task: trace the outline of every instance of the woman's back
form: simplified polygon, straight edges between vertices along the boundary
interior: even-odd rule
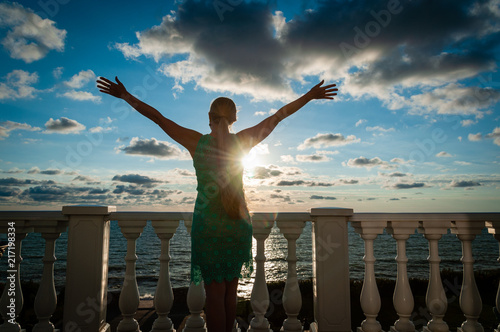
[[[224,279],[229,281],[237,277],[241,277],[241,268],[244,264],[251,269],[252,262],[251,249],[252,230],[250,217],[247,211],[243,218],[236,219],[229,217],[223,206],[220,193],[224,186],[228,185],[232,186],[239,192],[243,193],[242,177],[243,169],[237,151],[224,152],[217,149],[216,139],[210,135],[203,135],[199,141],[193,157],[193,161],[198,181],[197,189],[198,193],[195,205],[191,235],[192,239],[192,255],[191,278],[193,282],[198,283],[203,279],[208,284],[212,279],[220,283]],[[225,160],[223,168],[219,167],[221,160]],[[232,141],[237,139],[235,135],[230,135]],[[222,172],[226,172],[228,176],[223,176]]]

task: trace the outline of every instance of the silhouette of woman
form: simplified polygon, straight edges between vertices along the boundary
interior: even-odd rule
[[[158,111],[130,94],[116,76],[116,83],[100,76],[97,81],[97,86],[101,92],[124,100],[140,113],[155,122],[174,140],[187,149],[192,157],[198,183],[191,235],[191,281],[197,284],[204,280],[206,295],[205,313],[209,332],[232,331],[236,316],[237,286],[244,264],[251,273],[252,267],[251,247],[252,243],[252,231],[251,220],[245,200],[242,177],[243,169],[241,158],[272,132],[279,122],[297,111],[313,99],[333,99],[337,94],[335,84],[323,86],[323,80],[298,99],[284,106],[277,112],[256,125],[234,134],[230,133],[230,127],[236,120],[236,106],[231,99],[223,97],[216,98],[210,106],[209,119],[210,133],[205,135],[193,130],[185,128],[166,118]]]

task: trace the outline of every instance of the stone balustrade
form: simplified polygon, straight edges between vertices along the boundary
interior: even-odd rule
[[[382,331],[382,325],[376,320],[381,308],[381,300],[376,281],[375,239],[385,232],[392,236],[397,251],[393,305],[398,318],[389,330],[399,332],[416,331],[412,316],[414,312],[414,295],[410,287],[407,273],[408,259],[406,249],[408,238],[416,232],[421,233],[428,243],[429,278],[426,299],[427,309],[431,317],[422,331],[444,332],[450,329],[444,319],[448,303],[441,279],[439,241],[449,231],[455,234],[462,247],[463,282],[460,297],[460,307],[464,315],[464,321],[457,331],[468,332],[483,331],[480,315],[482,304],[474,276],[473,240],[485,228],[500,242],[500,213],[353,213],[352,209],[316,208],[309,213],[255,213],[252,220],[255,243],[255,277],[250,301],[254,316],[247,331],[271,331],[267,315],[270,302],[266,281],[265,260],[265,243],[273,227],[278,227],[288,243],[286,281],[282,301],[287,316],[282,325],[282,331],[303,331],[302,322],[297,318],[303,304],[297,276],[296,242],[308,220],[313,224],[313,282],[315,322],[311,324],[311,331],[342,331],[375,332]],[[8,234],[9,245],[0,261],[7,266],[6,286],[0,299],[0,313],[3,319],[0,331],[21,331],[17,318],[23,306],[23,297],[20,280],[22,265],[21,245],[28,232],[40,233],[45,242],[41,279],[34,306],[38,321],[32,331],[56,331],[51,319],[56,307],[57,300],[54,280],[55,244],[61,233],[68,232],[63,331],[111,331],[106,318],[110,222],[117,221],[127,246],[124,262],[125,269],[119,302],[122,318],[116,331],[140,331],[141,327],[134,318],[138,308],[140,295],[136,275],[136,243],[149,221],[161,244],[159,256],[160,267],[154,301],[157,316],[151,331],[175,331],[169,313],[175,300],[170,279],[170,242],[182,220],[189,233],[191,227],[192,213],[174,212],[118,212],[111,206],[68,206],[59,211],[34,211],[30,212],[10,211],[0,212],[0,233]],[[364,278],[360,301],[366,319],[351,327],[349,274],[349,256],[348,229],[350,225],[364,242]],[[204,286],[191,284],[187,296],[187,302],[191,314],[183,331],[206,331],[205,323],[201,315],[205,301]],[[500,310],[500,286],[496,291],[496,309]],[[233,331],[240,330],[236,323]]]

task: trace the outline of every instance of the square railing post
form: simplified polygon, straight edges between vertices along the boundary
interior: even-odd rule
[[[111,330],[106,320],[108,267],[110,228],[109,214],[117,209],[113,206],[63,206],[62,213],[69,216],[66,281],[63,324],[63,331],[107,332]]]
[[[332,331],[351,332],[350,295],[348,229],[348,219],[353,213],[353,209],[341,208],[314,208],[310,211],[313,222],[313,282],[314,312],[315,322],[311,324],[311,331],[327,332]]]

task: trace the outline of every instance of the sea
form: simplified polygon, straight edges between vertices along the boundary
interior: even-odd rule
[[[160,267],[159,259],[160,253],[160,242],[149,221],[143,232],[137,241],[136,250],[137,259],[136,266],[137,281],[141,298],[146,299],[153,298],[157,283]],[[170,279],[173,288],[188,287],[190,278],[190,237],[182,221],[170,243]],[[275,225],[265,243],[266,260],[265,264],[266,278],[267,282],[286,280],[287,270],[287,241]],[[30,233],[22,242],[22,261],[20,271],[21,280],[39,282],[43,271],[44,240],[39,233]],[[111,221],[108,291],[117,291],[122,287],[125,272],[126,240],[123,236],[116,221]],[[391,235],[385,233],[378,236],[374,243],[376,261],[375,270],[377,278],[395,279],[397,267],[396,260],[396,242]],[[427,279],[429,274],[428,255],[428,242],[422,235],[416,232],[407,241],[408,277]],[[473,242],[474,270],[490,270],[499,268],[499,243],[484,229]],[[312,222],[307,222],[302,234],[297,241],[297,273],[299,279],[309,279],[313,278],[312,263]],[[460,240],[448,231],[439,242],[441,269],[462,270],[461,258],[462,254]],[[363,280],[364,276],[364,242],[350,225],[348,232],[349,248],[349,266],[351,279]],[[57,260],[54,264],[54,274],[57,292],[64,287],[66,263],[67,233],[63,233],[56,243],[56,256]],[[250,299],[255,272],[251,277],[239,279],[238,296],[243,299]],[[1,283],[5,281],[7,266],[7,257],[0,258]],[[254,238],[253,250],[256,254],[256,243]],[[5,234],[1,234],[0,240],[6,240]]]

